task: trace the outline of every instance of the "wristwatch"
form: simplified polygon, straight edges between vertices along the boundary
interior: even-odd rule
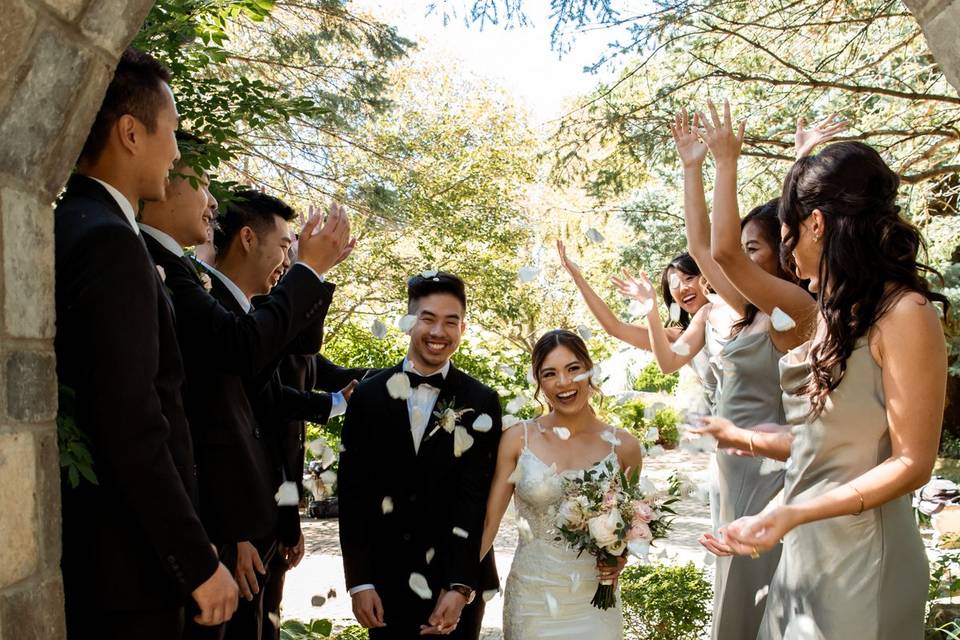
[[[450,590],[453,591],[458,592],[466,598],[466,604],[470,604],[473,600],[476,592],[472,589],[465,585],[461,584],[450,584]]]

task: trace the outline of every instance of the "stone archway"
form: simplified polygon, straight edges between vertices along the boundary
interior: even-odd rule
[[[0,30],[0,272],[0,548],[0,640],[50,640],[64,637],[62,588],[59,570],[60,544],[59,473],[55,425],[56,403],[55,363],[52,340],[55,329],[52,202],[72,168],[121,51],[132,40],[154,0],[3,0]],[[949,81],[960,90],[960,41],[955,37],[960,20],[960,0],[905,0],[923,27],[928,43]]]
[[[53,346],[54,314],[53,221],[51,203],[66,180],[88,132],[121,51],[130,43],[154,0],[3,0],[0,29],[0,265],[0,542],[0,640],[52,640],[64,637],[62,587],[59,569],[60,546],[59,468],[55,423],[57,389]]]

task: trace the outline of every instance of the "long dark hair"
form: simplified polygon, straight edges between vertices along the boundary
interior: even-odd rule
[[[740,222],[741,235],[748,224],[755,224],[759,230],[762,237],[770,246],[775,256],[779,258],[782,254],[780,223],[778,216],[779,199],[774,199],[752,209]],[[742,317],[733,324],[731,330],[732,334],[737,334],[753,323],[759,310],[756,306],[748,302]],[[793,282],[797,281],[790,271],[786,270],[778,258],[778,272],[774,275]]]
[[[670,292],[669,279],[669,272],[671,268],[687,275],[701,277],[701,271],[696,262],[688,253],[684,252],[675,257],[671,261],[663,270],[661,276],[661,291],[664,304],[669,308],[672,304],[676,302]],[[681,308],[679,320],[677,324],[685,329],[689,326],[691,319],[689,313],[685,310]]]
[[[801,224],[817,208],[823,215],[824,229],[819,267],[818,307],[826,326],[826,336],[810,350],[811,375],[802,392],[811,398],[814,416],[823,411],[828,394],[838,387],[846,371],[847,362],[857,343],[905,292],[918,292],[928,300],[944,303],[944,316],[949,305],[945,296],[932,291],[924,275],[939,273],[918,260],[918,253],[927,248],[918,229],[899,215],[900,209],[895,203],[900,180],[872,147],[857,141],[843,141],[826,146],[819,154],[797,160],[785,178],[778,216],[787,229],[784,243],[786,252],[791,252],[799,240]]]
[[[561,346],[571,350],[589,371],[594,368],[594,363],[586,345],[580,336],[573,332],[565,329],[556,329],[547,332],[537,340],[532,352],[532,368],[533,378],[536,384],[536,388],[534,396],[538,403],[541,389],[540,380],[540,374],[547,356],[557,348]],[[595,385],[591,376],[590,387],[599,393],[599,389]]]

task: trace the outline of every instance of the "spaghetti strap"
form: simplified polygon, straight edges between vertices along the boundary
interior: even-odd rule
[[[524,444],[524,448],[528,448],[527,428],[529,420],[523,420],[522,422],[523,430]]]

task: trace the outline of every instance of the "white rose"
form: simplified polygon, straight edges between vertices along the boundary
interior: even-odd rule
[[[449,433],[453,433],[456,423],[457,417],[455,412],[451,409],[446,409],[440,417],[440,423],[443,429]]]
[[[586,498],[582,497],[568,499],[562,503],[559,509],[556,520],[557,526],[575,530],[580,528],[584,525],[586,517]]]
[[[615,545],[619,542],[619,537],[617,533],[617,525],[623,525],[622,519],[618,510],[611,510],[608,514],[604,514],[591,518],[588,522],[588,529],[591,536],[600,548],[608,548]]]

